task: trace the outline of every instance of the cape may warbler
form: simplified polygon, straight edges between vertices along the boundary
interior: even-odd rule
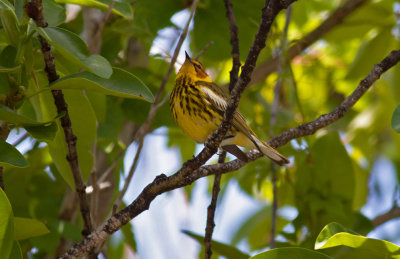
[[[190,58],[186,52],[186,59],[179,71],[176,77],[175,86],[170,96],[170,106],[174,119],[188,137],[199,143],[204,143],[210,135],[217,129],[221,122],[226,109],[229,96],[228,90],[215,84],[207,74],[201,63],[196,60]],[[256,148],[266,156],[278,164],[282,165],[289,162],[289,160],[257,137],[253,131],[248,125],[239,111],[235,111],[232,126],[221,143],[221,147],[225,150],[231,153],[240,159],[246,161],[247,157],[236,145],[249,148]]]

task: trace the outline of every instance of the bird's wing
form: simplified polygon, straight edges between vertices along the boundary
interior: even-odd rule
[[[227,107],[227,102],[229,98],[229,92],[227,88],[221,87],[214,83],[200,81],[198,84],[201,90],[205,95],[207,100],[210,104],[214,110],[216,110],[222,117]],[[251,140],[253,141],[253,137],[254,133],[248,125],[245,119],[238,110],[236,110],[234,116],[232,123],[232,126],[242,133]]]

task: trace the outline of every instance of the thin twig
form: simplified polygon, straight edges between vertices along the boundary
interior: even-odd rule
[[[276,124],[279,107],[280,98],[281,94],[283,81],[284,67],[286,63],[287,39],[288,30],[291,18],[291,14],[292,6],[289,6],[286,12],[286,17],[284,29],[282,35],[281,44],[278,56],[279,60],[278,71],[278,78],[276,84],[274,88],[274,97],[271,109],[270,126],[271,136],[274,136],[274,128]],[[273,187],[272,215],[271,218],[270,244],[270,249],[276,248],[276,244],[275,240],[276,232],[278,201],[277,178],[278,170],[279,170],[276,164],[272,164],[271,169],[271,180]]]
[[[265,47],[265,43],[268,33],[277,14],[283,9],[288,7],[295,0],[288,0],[284,1],[280,0],[266,0],[262,13],[260,25],[254,41],[251,47],[240,77],[234,87],[221,123],[217,130],[208,138],[202,151],[194,158],[184,163],[181,169],[173,175],[168,177],[163,174],[157,176],[155,180],[146,187],[132,203],[122,210],[111,217],[101,226],[94,231],[91,235],[81,242],[77,243],[64,254],[61,258],[68,258],[71,256],[81,256],[106,240],[109,236],[144,210],[148,209],[151,202],[161,193],[187,185],[200,177],[201,173],[207,174],[204,170],[205,166],[200,168],[216,151],[224,136],[230,127],[234,112],[236,111],[242,93],[250,81],[251,75],[254,69],[260,51]],[[210,175],[216,172],[209,171]],[[226,164],[217,164],[221,166]]]
[[[356,10],[369,1],[370,0],[349,0],[340,6],[326,19],[316,28],[308,34],[301,39],[296,41],[297,43],[291,46],[288,51],[288,59],[292,59],[298,55],[304,50],[333,29],[339,24],[343,23],[344,19]],[[276,70],[278,66],[278,58],[275,57],[261,64],[255,69],[251,80],[250,85],[256,84],[262,82],[265,78]]]
[[[97,179],[97,174],[95,170],[93,170],[91,174],[92,189],[93,189],[91,196],[91,212],[93,216],[93,223],[95,227],[97,221],[95,215],[95,214],[97,211],[97,204],[99,192],[99,185]]]
[[[93,38],[90,42],[90,44],[88,47],[91,54],[99,54],[101,49],[100,50],[101,46],[102,38],[101,40],[103,30],[105,25],[109,19],[110,17],[115,4],[115,0],[111,0],[110,4],[108,8],[104,14],[103,18],[98,25],[97,28],[96,32]]]
[[[85,188],[86,188],[83,182],[81,172],[79,165],[76,147],[76,143],[77,139],[73,132],[67,106],[63,94],[61,90],[52,90],[53,95],[58,114],[65,113],[65,114],[60,120],[64,132],[67,145],[67,160],[71,169],[75,185],[76,192],[78,193],[80,205],[80,210],[82,215],[84,226],[84,228],[81,233],[86,237],[92,230],[92,224],[90,215],[90,211],[86,195]],[[54,59],[52,55],[50,45],[42,36],[38,35],[39,40],[44,58],[45,64],[45,69],[49,83],[56,81],[59,77],[56,71]],[[46,27],[47,25],[43,16],[42,0],[33,0],[25,5],[25,9],[29,17],[33,19],[38,27]]]
[[[99,184],[105,181],[110,174],[112,173],[120,159],[123,157],[126,151],[126,149],[123,150],[122,149],[109,167],[108,167],[97,181],[98,185]]]
[[[161,96],[164,91],[167,82],[172,72],[180,50],[183,43],[187,35],[189,28],[190,23],[193,17],[195,11],[197,7],[199,0],[196,0],[192,3],[190,11],[190,15],[182,33],[179,39],[173,55],[167,72],[162,81],[159,89],[156,94],[154,103],[152,104],[147,118],[145,122],[141,126],[138,130],[135,137],[139,143],[139,147],[136,153],[134,160],[135,161],[132,165],[129,172],[124,184],[123,188],[118,197],[115,204],[119,207],[126,192],[129,186],[130,182],[133,177],[142,148],[145,135],[150,132],[150,126],[155,116],[157,111],[168,99],[168,95],[166,96],[160,101]]]
[[[230,41],[232,46],[232,52],[231,50],[233,64],[232,65],[232,69],[230,72],[230,80],[229,89],[231,93],[235,85],[238,79],[238,75],[241,64],[240,62],[240,58],[239,43],[238,34],[239,30],[236,24],[236,19],[233,10],[233,6],[229,0],[224,0],[224,2],[226,10],[226,16],[229,22],[230,37]]]
[[[201,57],[205,52],[206,51],[207,51],[209,47],[213,45],[214,43],[215,42],[211,41],[210,42],[206,44],[204,48],[200,50],[194,59],[196,59],[196,60],[200,58],[198,57]]]
[[[372,224],[373,224],[375,228],[387,222],[392,219],[400,217],[400,208],[397,204],[393,204],[395,205],[388,211],[382,214],[377,216],[373,219],[372,220]]]
[[[20,144],[26,139],[30,136],[29,135],[26,131],[22,136],[17,139],[12,145],[14,146],[18,146]]]
[[[144,138],[141,138],[139,141],[138,148],[136,152],[134,160],[132,165],[129,171],[128,175],[125,180],[124,185],[117,198],[114,205],[114,207],[115,205],[118,209],[121,204],[123,198],[127,190],[136,170],[139,159],[143,146]]]

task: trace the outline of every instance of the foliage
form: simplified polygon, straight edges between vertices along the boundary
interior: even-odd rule
[[[40,258],[59,255],[58,246],[66,240],[74,242],[81,240],[82,223],[77,201],[70,215],[65,215],[67,194],[75,186],[67,159],[67,146],[60,119],[64,114],[58,114],[51,91],[57,89],[62,90],[67,103],[73,131],[77,138],[77,151],[83,179],[94,191],[92,173],[99,179],[111,166],[111,172],[104,181],[109,188],[98,196],[101,203],[93,214],[96,226],[100,225],[111,212],[125,178],[120,173],[126,166],[118,156],[137,140],[137,129],[146,121],[151,104],[167,70],[177,37],[182,31],[191,1],[170,0],[160,1],[116,1],[112,13],[102,32],[100,53],[93,53],[87,40],[88,9],[80,9],[74,16],[67,3],[107,11],[110,0],[43,0],[44,15],[49,27],[39,29],[22,8],[28,1],[16,0],[0,0],[0,165],[3,169],[4,191],[0,190],[0,254],[5,258]],[[223,176],[222,199],[226,199],[224,188],[236,182],[243,192],[262,204],[259,209],[238,223],[229,244],[213,241],[216,254],[229,258],[274,258],[395,258],[399,256],[399,247],[391,242],[367,237],[368,233],[379,228],[362,211],[370,192],[368,180],[379,159],[385,158],[392,164],[400,180],[400,89],[400,66],[397,65],[386,73],[375,85],[342,119],[313,135],[295,140],[281,148],[280,152],[291,159],[292,163],[277,172],[279,213],[283,207],[292,207],[298,213],[294,219],[278,213],[276,228],[279,239],[278,248],[265,251],[270,245],[272,199],[271,162],[265,159],[254,161],[236,172]],[[400,26],[399,14],[394,0],[378,0],[365,3],[290,62],[279,75],[276,71],[260,82],[247,88],[240,102],[240,110],[262,140],[315,118],[336,108],[355,88],[363,77],[393,49],[399,49]],[[217,84],[227,84],[232,63],[229,27],[223,0],[201,0],[198,6],[187,42],[193,57],[210,42],[215,43],[199,58]],[[288,39],[289,47],[301,41],[344,1],[297,0],[293,6],[287,39],[284,35],[285,12],[279,14],[268,37],[267,43],[258,60],[258,65],[265,64],[279,53],[282,41]],[[249,1],[231,0],[239,29],[240,57],[243,64],[258,27],[263,1]],[[171,150],[178,150],[180,162],[190,159],[196,150],[195,144],[177,128],[166,104],[159,109],[150,127],[150,132],[163,127],[163,137]],[[128,225],[110,239],[106,245],[110,258],[118,258],[126,251],[136,251],[136,232]],[[60,79],[50,84],[47,78],[38,35],[49,41]],[[274,86],[278,77],[283,82],[276,125],[270,125],[270,114],[274,96]],[[173,71],[162,97],[173,88]],[[192,204],[193,187],[182,189]],[[203,237],[192,232],[184,232],[199,241]],[[23,137],[23,142],[9,140],[17,135]],[[179,246],[170,250],[183,251]],[[141,160],[145,164],[153,161]]]

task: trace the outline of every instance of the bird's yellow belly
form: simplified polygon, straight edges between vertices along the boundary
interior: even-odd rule
[[[220,116],[215,116],[212,118],[210,118],[204,114],[199,115],[199,111],[197,114],[193,111],[189,114],[188,110],[183,110],[177,102],[174,106],[174,111],[176,116],[175,119],[177,123],[187,136],[195,141],[199,143],[203,143],[207,140],[208,136],[214,132],[217,128],[221,121]]]

